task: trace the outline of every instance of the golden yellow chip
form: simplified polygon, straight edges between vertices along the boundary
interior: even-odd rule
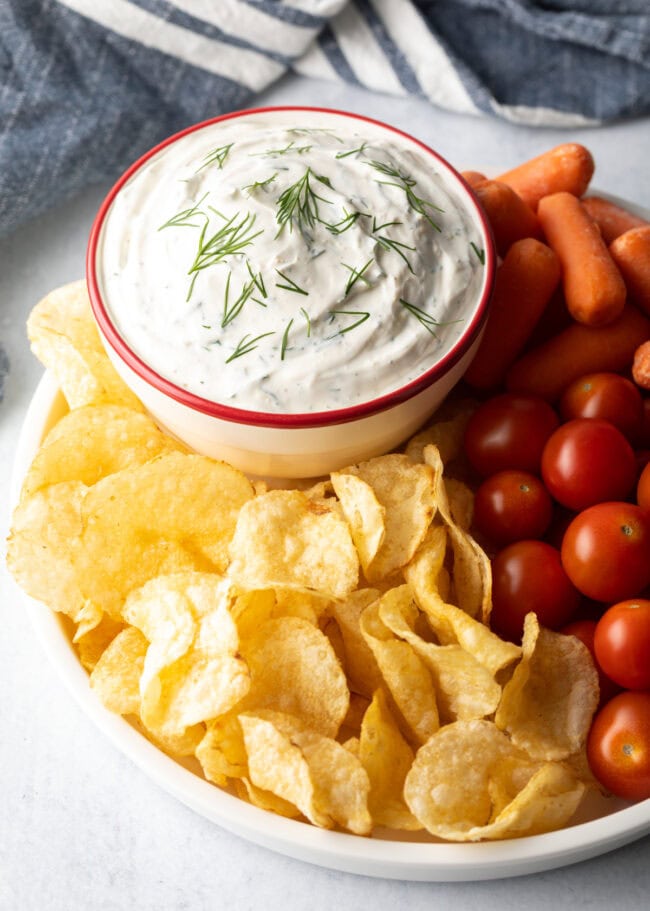
[[[584,744],[599,697],[598,676],[589,651],[576,637],[566,636],[540,627],[535,614],[528,614],[525,619],[522,647],[523,655],[510,680],[506,685],[495,718],[497,726],[509,734],[513,743],[525,750],[530,756],[541,759],[564,759],[577,752]]]
[[[124,406],[104,404],[83,407],[70,412],[59,421],[48,435],[32,463],[24,482],[22,497],[28,496],[45,486],[66,481],[79,481],[90,487],[103,477],[132,466],[143,464],[163,452],[185,451],[183,446],[161,432],[147,415]]]
[[[64,286],[53,291],[38,303],[29,316],[27,327],[32,350],[38,359],[54,373],[71,409],[91,404],[109,403],[122,404],[139,411],[143,410],[141,403],[120,378],[106,355],[92,314],[85,281],[81,280]]]
[[[334,490],[340,502],[350,530],[363,570],[367,574],[370,565],[375,558],[386,536],[386,509],[379,502],[371,486],[362,478],[350,473],[336,472],[331,475]]]
[[[312,501],[301,492],[294,490],[275,490],[251,500],[241,508],[230,550],[232,561],[229,572],[234,581],[243,589],[288,588],[316,592],[329,599],[346,597],[356,586],[358,579],[358,559],[347,525],[337,511]]]
[[[563,824],[573,815],[585,789],[566,766],[556,764],[545,764],[532,760],[489,721],[476,720],[451,724],[442,728],[419,750],[405,783],[404,793],[406,802],[414,816],[435,836],[454,841],[473,841],[541,833]]]
[[[345,675],[328,639],[319,629],[309,622],[297,617],[279,617],[262,623],[251,637],[240,642],[240,650],[250,670],[251,680],[250,691],[241,709],[258,712],[259,709],[270,709],[295,716],[312,729],[330,737],[335,737],[347,713],[349,705],[349,692]]]
[[[388,454],[347,468],[336,477],[347,474],[356,475],[371,488],[379,505],[384,509],[385,534],[375,556],[364,569],[367,579],[372,583],[385,579],[409,562],[423,539],[435,512],[435,492],[433,486],[433,472],[425,465],[412,463],[406,455]],[[377,542],[378,529],[376,523],[381,513],[368,507],[369,499],[365,497],[366,515],[357,530],[357,534],[365,538],[364,551],[370,555]]]
[[[280,797],[271,792],[257,787],[247,778],[243,778],[235,780],[234,784],[237,795],[241,798],[247,800],[253,805],[265,810],[287,818],[295,818],[301,815],[297,807]]]
[[[465,430],[470,418],[476,407],[475,403],[465,399],[452,405],[446,405],[433,415],[432,422],[409,440],[406,449],[407,456],[414,462],[424,462],[423,451],[426,446],[433,445],[439,450],[442,460],[445,465],[456,460],[462,453]],[[447,412],[446,417],[440,418],[443,411]]]
[[[206,779],[222,787],[226,786],[229,779],[240,779],[248,775],[248,765],[242,730],[237,712],[233,710],[208,723],[206,732],[196,748],[196,757],[199,761]]]
[[[372,651],[361,631],[360,622],[361,616],[366,607],[379,597],[379,592],[374,589],[359,589],[349,595],[346,599],[332,603],[332,612],[338,623],[343,639],[345,651],[345,664],[351,689],[360,694],[370,698],[374,691],[381,685],[382,676]]]
[[[367,803],[370,786],[368,777],[359,760],[348,750],[334,740],[308,729],[297,719],[278,711],[240,715],[248,757],[250,779],[256,786],[275,794],[297,807],[311,821],[318,826],[329,828],[336,823],[357,834],[368,834],[372,825]]]
[[[96,606],[116,619],[120,619],[123,602],[129,592],[158,575],[193,570],[223,572],[228,564],[228,548],[241,506],[253,496],[252,487],[243,474],[230,466],[202,456],[172,453],[162,455],[143,465],[127,469],[103,479],[90,489],[83,503],[84,528],[77,563],[78,574],[85,596]]]
[[[408,809],[402,796],[405,778],[413,763],[414,753],[402,735],[390,712],[384,692],[380,688],[374,695],[373,699],[364,716],[360,734],[358,756],[368,775],[370,786],[368,806],[375,825],[405,830],[416,830],[422,827]]]
[[[140,706],[140,692],[139,683],[143,668],[148,642],[139,630],[133,627],[127,627],[119,633],[102,654],[90,676],[90,684],[106,708],[118,714],[139,714]]]
[[[78,651],[81,663],[88,671],[92,671],[102,654],[113,640],[124,628],[124,624],[105,615],[97,625],[87,632],[79,634],[79,627],[75,635],[74,641]]]
[[[406,724],[409,735],[417,743],[424,743],[440,727],[436,692],[432,678],[424,662],[418,656],[410,644],[396,638],[392,632],[382,621],[379,615],[379,601],[368,606],[363,612],[360,623],[362,633],[377,662],[384,682],[395,704]]]
[[[250,684],[248,668],[238,655],[239,639],[236,625],[230,613],[231,593],[228,581],[215,574],[185,573],[154,578],[128,596],[123,609],[125,619],[140,630],[150,643],[140,679],[140,715],[147,728],[160,736],[178,736],[191,726],[226,713],[247,694]]]

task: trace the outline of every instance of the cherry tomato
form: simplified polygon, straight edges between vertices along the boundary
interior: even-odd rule
[[[595,505],[578,514],[569,525],[563,538],[561,552],[564,569],[575,586],[586,596],[595,600],[613,603],[637,596],[650,582],[650,516],[633,503],[611,502]]]
[[[525,615],[531,611],[537,614],[540,624],[552,629],[559,629],[571,619],[580,602],[580,596],[562,567],[559,551],[542,541],[522,541],[513,544],[500,551],[492,562],[493,584],[493,607],[491,617],[492,628],[502,637],[515,642],[521,641]]]
[[[474,503],[474,522],[477,530],[490,540],[503,545],[519,540],[542,537],[549,525],[552,517],[552,502],[546,490],[539,478],[526,472],[511,470],[499,472],[483,482],[476,492]]]
[[[548,403],[538,397],[506,393],[492,398],[483,403],[471,417],[465,433],[465,449],[470,462],[479,474],[486,477],[503,470],[516,469],[538,474],[542,451],[547,440],[559,423],[557,415]]]
[[[643,411],[640,431],[637,440],[637,445],[643,447],[650,448],[650,397],[643,399]]]
[[[573,621],[561,629],[562,633],[575,636],[588,648],[597,671],[599,680],[600,700],[598,705],[602,705],[620,691],[620,687],[605,674],[597,659],[594,648],[594,637],[597,624],[596,620],[590,619],[582,619]]]
[[[575,419],[559,427],[550,437],[544,448],[541,465],[543,480],[550,494],[564,506],[577,511],[600,502],[624,499],[633,487],[636,477],[636,462],[633,449],[620,431],[609,422],[593,419]]]
[[[642,472],[638,482],[636,499],[639,506],[642,509],[646,512],[650,513],[650,462],[648,462]]]
[[[596,626],[594,638],[594,648],[598,663],[609,677],[625,689],[646,690],[650,689],[650,600],[640,599],[632,599],[615,604],[604,613]]]
[[[591,418],[605,420],[613,424],[630,440],[636,441],[640,434],[643,421],[643,401],[639,390],[633,382],[618,374],[602,372],[589,374],[576,380],[569,385],[562,396],[559,407],[562,418],[567,421],[577,418]]]
[[[650,692],[623,692],[611,699],[595,716],[587,741],[587,756],[592,772],[602,785],[616,795],[629,800],[641,800],[650,797]]]

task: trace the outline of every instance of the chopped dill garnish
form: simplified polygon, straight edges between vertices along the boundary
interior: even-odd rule
[[[441,231],[440,227],[426,210],[427,207],[439,212],[444,211],[431,202],[417,195],[414,189],[418,183],[415,179],[391,166],[378,161],[374,160],[365,163],[385,176],[393,177],[393,181],[377,181],[383,184],[396,187],[404,192],[409,206],[416,212],[424,217],[435,230]]]
[[[221,328],[225,328],[228,325],[238,316],[247,300],[250,298],[255,287],[253,280],[243,286],[240,293],[235,301],[231,304],[229,300],[230,284],[232,273],[229,271],[224,294],[223,314]]]
[[[203,169],[213,164],[217,165],[218,169],[222,169],[225,161],[234,143],[231,143],[211,150],[205,157],[203,163],[199,168],[196,173],[198,173]]]
[[[307,296],[310,295],[308,291],[302,288],[292,279],[280,270],[276,268],[276,272],[282,277],[287,284],[276,283],[276,287],[297,293]]]
[[[208,217],[205,212],[202,212],[199,208],[209,194],[206,192],[202,198],[192,206],[180,212],[173,216],[156,230],[160,231],[169,227],[189,226],[194,228],[201,227],[201,223],[197,224],[191,220],[196,216],[203,218],[207,223]]]
[[[301,306],[300,311],[303,315],[306,321],[307,325],[307,337],[309,338],[311,335],[311,322],[310,317],[307,311]]]
[[[356,154],[363,154],[367,145],[367,142],[363,142],[361,146],[344,152],[340,152],[335,155],[335,159],[341,159]]]
[[[287,348],[290,330],[293,323],[293,319],[291,319],[285,328],[283,335],[281,346],[281,360],[284,360]]]
[[[345,263],[340,263],[351,272],[345,290],[345,296],[348,295],[354,286],[359,280],[363,281],[366,285],[370,284],[369,280],[364,274],[369,267],[374,261],[372,257],[359,269],[353,267]]]
[[[336,223],[329,223],[323,222],[324,225],[329,232],[335,235],[340,235],[353,226],[362,215],[365,216],[368,214],[357,211],[350,213],[344,208],[344,218],[340,221]]]
[[[359,316],[360,318],[352,324],[343,329],[340,329],[337,334],[344,334],[352,330],[364,322],[370,317],[370,313],[365,311],[330,310],[331,315]]]
[[[403,251],[405,249],[416,253],[416,248],[390,238],[384,235],[376,235],[377,242],[384,250],[391,250],[398,254],[405,263],[412,274],[415,274],[411,264],[409,260]]]
[[[254,273],[249,260],[246,261],[247,267],[250,276],[255,285],[265,300],[268,296],[263,279],[261,271],[257,273]]]
[[[278,199],[278,208],[276,219],[279,225],[278,236],[288,222],[292,231],[295,222],[300,230],[306,227],[313,227],[320,219],[318,201],[330,204],[332,202],[317,194],[312,185],[313,179],[331,188],[331,184],[328,178],[317,175],[307,166],[303,177],[285,189]]]
[[[269,149],[259,153],[250,153],[250,157],[272,157],[280,155],[284,155],[290,152],[294,152],[298,154],[305,154],[312,149],[312,145],[296,146],[295,141],[291,140],[285,147],[276,149]]]
[[[272,331],[258,335],[254,338],[250,338],[250,333],[245,335],[238,343],[232,354],[225,361],[226,364],[252,351],[258,347],[259,341],[265,337],[276,334]]]
[[[380,225],[377,224],[376,217],[373,217],[372,233],[375,233],[385,228],[393,226],[399,226],[404,223],[400,221],[393,221],[384,223]]]
[[[287,132],[294,134],[312,134],[321,133],[330,134],[337,142],[343,143],[343,141],[340,137],[336,135],[333,128],[323,128],[325,127],[317,128],[295,127],[287,129]]]
[[[259,305],[265,308],[269,305],[265,302],[256,297],[251,297],[252,302],[253,301]]]
[[[431,335],[437,339],[438,337],[434,327],[446,326],[454,322],[459,322],[462,320],[457,320],[441,323],[436,320],[428,313],[416,305],[409,302],[400,297],[399,301],[406,310],[414,316]]]
[[[208,223],[203,226],[199,239],[197,254],[188,274],[193,276],[187,298],[189,301],[199,271],[221,262],[228,257],[239,253],[253,242],[255,237],[261,234],[262,230],[252,233],[256,216],[247,212],[238,222],[241,213],[236,213],[220,228],[210,237],[206,239]]]
[[[470,245],[482,265],[485,265],[485,251],[483,248],[479,249],[474,242],[470,242]]]
[[[254,191],[254,190],[263,188],[274,182],[278,175],[278,172],[276,171],[269,177],[264,180],[260,181],[256,181],[250,184],[243,187],[242,190],[249,190]]]

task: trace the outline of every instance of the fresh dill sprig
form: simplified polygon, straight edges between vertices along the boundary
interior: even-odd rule
[[[485,265],[485,250],[482,248],[479,249],[474,242],[470,241],[470,245],[482,265]]]
[[[258,335],[254,338],[250,338],[250,333],[246,334],[238,343],[232,354],[225,361],[226,364],[252,351],[258,347],[258,343],[265,337],[276,334],[272,331]]]
[[[416,247],[410,246],[402,242],[397,241],[384,235],[377,235],[376,238],[379,245],[386,250],[391,250],[398,254],[405,263],[412,274],[415,274],[413,269],[411,263],[403,251],[405,249],[416,253]]]
[[[314,134],[321,133],[330,134],[337,142],[343,143],[343,141],[340,137],[336,135],[333,128],[323,128],[325,127],[317,128],[295,127],[287,129],[287,132],[294,134]]]
[[[345,296],[347,296],[355,285],[359,280],[363,281],[366,285],[370,284],[369,280],[364,274],[369,267],[374,261],[372,257],[359,269],[351,266],[345,263],[340,263],[351,272],[345,290]]]
[[[249,190],[254,191],[254,190],[263,188],[274,182],[278,175],[278,172],[276,171],[269,177],[264,180],[260,181],[256,181],[250,184],[243,187],[242,190]]]
[[[307,296],[310,295],[308,291],[302,288],[292,279],[280,270],[276,268],[276,271],[287,284],[276,283],[276,287],[297,293]]]
[[[281,346],[281,360],[283,361],[285,358],[285,354],[287,349],[290,329],[293,323],[293,319],[291,319],[285,328],[283,335]]]
[[[362,215],[365,216],[368,214],[357,211],[350,213],[344,208],[344,218],[340,221],[336,223],[329,223],[323,222],[324,226],[331,234],[338,235],[343,233],[353,226]]]
[[[234,143],[232,143],[216,148],[207,153],[202,164],[199,168],[196,173],[213,164],[217,164],[218,169],[222,169],[225,161]]]
[[[344,152],[340,152],[335,155],[335,159],[342,159],[350,156],[356,154],[363,154],[367,145],[367,142],[363,142],[361,146]]]
[[[382,174],[394,179],[390,181],[377,181],[383,184],[396,187],[404,192],[409,206],[416,212],[424,217],[434,229],[440,232],[441,228],[433,219],[427,211],[427,207],[439,212],[443,211],[440,207],[418,195],[415,190],[418,181],[390,165],[374,160],[365,163]]]
[[[416,305],[409,302],[402,298],[398,299],[402,306],[417,319],[430,334],[437,339],[438,336],[434,328],[447,325],[454,322],[458,322],[461,320],[457,320],[441,323],[436,320],[429,314],[421,308]]]
[[[385,228],[393,226],[399,226],[403,224],[401,221],[394,221],[388,222],[378,225],[375,215],[373,217],[372,233],[375,233]]]
[[[294,152],[298,154],[305,154],[312,149],[312,145],[296,146],[295,141],[291,140],[285,147],[276,149],[268,149],[263,152],[255,153],[250,153],[252,157],[273,157],[287,154],[290,152]]]
[[[255,214],[247,213],[240,219],[240,213],[237,213],[230,218],[212,235],[206,240],[207,222],[203,227],[199,240],[198,248],[195,260],[190,269],[189,274],[196,272],[222,261],[227,257],[239,253],[253,242],[255,238],[261,234],[262,230],[252,233],[256,218]]]
[[[256,287],[265,300],[268,297],[261,271],[255,274],[248,259],[246,262],[248,271],[250,276]]]
[[[355,316],[359,316],[360,318],[352,324],[340,330],[337,334],[344,334],[352,330],[364,322],[370,317],[370,313],[365,311],[354,311],[340,310],[331,310],[330,314],[334,315]]]
[[[311,321],[310,317],[308,313],[305,309],[301,307],[300,310],[306,321],[307,325],[307,337],[309,338],[311,335]]]
[[[229,271],[224,294],[223,315],[221,324],[221,328],[225,328],[238,316],[246,302],[251,296],[255,286],[253,280],[243,286],[239,295],[232,304],[229,300],[230,284],[232,273]]]
[[[313,227],[320,219],[318,205],[319,201],[329,204],[332,202],[317,194],[312,185],[313,179],[331,188],[331,183],[327,177],[316,175],[308,166],[303,176],[293,184],[286,188],[278,199],[278,209],[276,215],[276,220],[279,225],[278,236],[288,222],[292,231],[294,221],[300,230],[306,227]]]
[[[202,198],[192,206],[180,212],[173,216],[156,230],[160,231],[169,227],[189,226],[190,227],[201,227],[201,223],[197,224],[191,220],[196,216],[208,220],[208,215],[199,208],[209,194],[206,192]]]

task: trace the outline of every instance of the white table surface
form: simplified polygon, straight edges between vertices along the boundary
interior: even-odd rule
[[[632,911],[646,907],[650,890],[650,836],[608,855],[569,867],[520,878],[485,882],[432,884],[379,880],[330,871],[292,860],[250,844],[203,819],[160,790],[103,738],[68,695],[44,656],[22,610],[18,591],[4,569],[4,544],[10,473],[16,440],[29,400],[43,370],[30,353],[23,326],[33,304],[52,288],[83,276],[86,237],[92,220],[107,187],[94,187],[0,241],[0,341],[12,363],[0,409],[0,492],[3,560],[0,575],[0,911],[78,911],[112,909],[146,911],[218,909],[374,909],[495,909],[580,908]],[[505,168],[565,140],[584,142],[592,151],[597,162],[596,186],[650,207],[650,119],[573,131],[525,128],[498,120],[450,114],[413,99],[400,99],[290,76],[260,97],[260,104],[306,104],[348,109],[391,122],[425,140],[460,168]]]

